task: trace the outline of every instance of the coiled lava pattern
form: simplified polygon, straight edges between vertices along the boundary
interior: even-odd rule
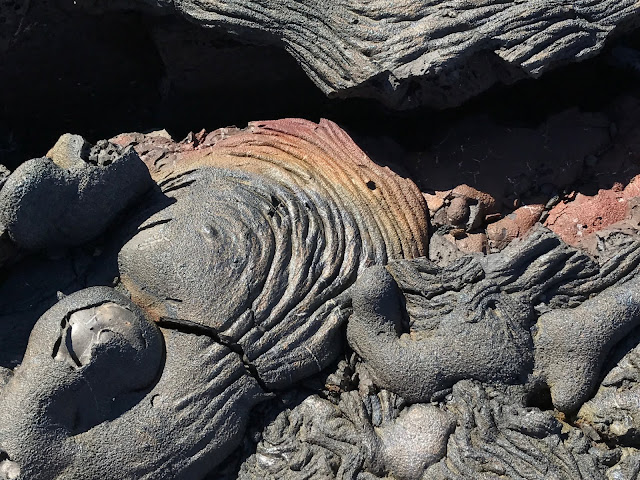
[[[324,119],[320,124],[294,119],[249,124],[248,128],[210,145],[183,154],[173,164],[153,172],[164,194],[175,202],[144,222],[120,253],[120,270],[125,286],[154,317],[206,326],[240,347],[267,386],[281,388],[326,366],[340,350],[339,328],[350,313],[350,297],[345,294],[362,268],[400,258],[412,258],[426,255],[428,242],[428,211],[420,190],[410,181],[371,161],[337,125]]]

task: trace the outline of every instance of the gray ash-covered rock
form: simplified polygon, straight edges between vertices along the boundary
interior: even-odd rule
[[[148,172],[132,148],[125,152],[110,152],[108,145],[98,151],[94,147],[89,158],[90,147],[82,137],[67,134],[63,136],[45,157],[28,161],[17,168],[7,180],[0,192],[0,223],[5,226],[11,239],[20,247],[26,249],[43,249],[79,245],[93,239],[103,232],[122,210],[152,187],[153,183]]]
[[[393,478],[419,480],[427,468],[440,460],[446,454],[446,442],[455,425],[455,417],[434,405],[417,404],[409,406],[402,398],[384,390],[376,394],[362,397],[357,391],[344,392],[335,403],[315,395],[309,397],[293,408],[284,410],[274,421],[265,427],[255,453],[244,462],[237,478],[248,479],[266,478],[271,479],[334,478],[338,479],[359,478],[365,473],[369,479],[380,478],[388,474]]]
[[[329,365],[341,353],[341,329],[350,312],[349,291],[359,271],[374,263],[426,254],[428,217],[423,197],[413,183],[372,162],[337,125],[323,120],[319,125],[296,119],[256,124],[176,163],[153,168],[159,187],[147,199],[152,208],[131,216],[135,227],[129,239],[111,234],[119,248],[120,289],[126,297],[118,303],[112,288],[86,289],[63,298],[37,321],[22,362],[3,388],[0,441],[7,464],[26,478],[200,478],[231,454],[242,438],[252,406],[268,398],[272,389],[283,389]],[[160,363],[148,362],[141,369],[118,334],[124,322],[127,339],[154,350]],[[86,150],[82,139],[65,137],[51,155],[70,162],[70,170],[83,159],[66,153]],[[85,385],[96,397],[92,404],[72,392]],[[140,338],[140,325],[156,333],[158,345]],[[105,369],[115,378],[94,387],[95,374]],[[43,237],[57,234],[49,222],[40,226]],[[94,194],[91,198],[106,209],[110,197]],[[144,163],[129,149],[132,160],[149,175]],[[128,320],[127,306],[137,315],[138,323]],[[105,182],[117,195],[123,185]],[[82,167],[107,170],[118,165],[119,159],[105,167]],[[24,221],[25,210],[16,210],[16,221]],[[122,356],[115,362],[110,356],[121,349]],[[101,311],[114,302],[122,307]],[[133,382],[141,375],[147,383]],[[31,176],[23,180],[30,187]]]
[[[429,318],[423,330],[414,327],[405,332],[400,323],[403,317],[400,292],[391,275],[381,268],[376,271],[372,268],[358,279],[363,283],[354,295],[354,313],[347,327],[348,342],[363,359],[377,384],[396,392],[413,402],[428,402],[434,395],[452,386],[456,381],[466,378],[509,383],[516,382],[533,367],[532,342],[529,329],[534,319],[532,307],[509,295],[502,295],[494,282],[479,282],[475,285],[459,276],[461,291],[449,290],[452,286],[445,284],[443,290],[448,294],[447,311]],[[429,281],[419,277],[404,287],[428,298]],[[424,313],[433,313],[425,308]],[[409,324],[414,323],[409,315]]]
[[[526,406],[522,395],[517,392],[506,392],[471,381],[461,381],[455,385],[444,403],[444,409],[457,417],[457,427],[448,440],[446,457],[426,471],[423,478],[436,480],[481,478],[486,479],[497,479],[501,478],[534,480],[542,478],[576,479],[604,479],[603,471],[606,467],[606,453],[599,455],[593,449],[591,441],[579,430],[559,421],[552,412]]]
[[[553,403],[561,411],[574,411],[594,392],[605,358],[612,348],[640,323],[636,294],[636,280],[625,281],[635,275],[640,264],[640,251],[637,243],[628,246],[600,266],[585,254],[568,247],[545,228],[536,228],[525,240],[513,243],[502,252],[479,259],[468,255],[443,268],[423,259],[391,262],[386,268],[370,269],[358,278],[361,285],[353,295],[354,312],[347,327],[347,337],[351,346],[360,354],[378,384],[398,393],[411,401],[429,401],[434,395],[453,386],[457,381],[470,378],[485,382],[525,383],[528,375],[549,385]],[[544,312],[539,318],[535,311]]]
[[[76,171],[105,172],[127,159],[133,172],[144,171],[151,188],[128,209],[115,229],[106,216],[92,226],[92,241],[76,247],[69,239],[60,259],[28,257],[11,269],[0,289],[4,320],[36,321],[24,353],[14,346],[0,368],[0,477],[31,480],[140,478],[404,479],[408,480],[489,478],[632,479],[638,463],[636,350],[640,317],[636,297],[640,257],[638,234],[627,230],[601,240],[596,258],[568,245],[541,225],[495,254],[458,256],[451,263],[428,261],[429,215],[424,196],[410,180],[370,160],[336,124],[289,119],[257,123],[197,142],[155,141],[158,152],[138,157],[122,138],[90,147],[81,137],[65,136],[49,154],[52,160],[26,162],[23,176],[12,175],[1,194],[40,208],[39,239],[59,239],[54,208],[48,209],[32,165],[49,165],[61,180]],[[85,192],[79,179],[71,198],[86,215],[103,212],[124,185],[106,181]],[[5,200],[16,226],[32,212]],[[54,189],[68,184],[42,177]]]
[[[609,441],[630,447],[640,448],[640,410],[639,406],[640,392],[640,347],[636,346],[623,357],[615,367],[611,369],[600,385],[599,389],[594,397],[583,405],[578,413],[579,420],[594,428],[598,435]],[[633,335],[629,335],[625,346],[638,345],[638,331]]]
[[[595,297],[572,309],[558,310],[546,313],[540,317],[534,339],[536,350],[536,367],[545,381],[550,387],[552,400],[555,407],[562,411],[573,411],[591,396],[599,378],[602,365],[613,347],[620,342],[639,325],[640,305],[638,297],[639,282],[635,279],[618,286],[608,288]]]
[[[201,478],[221,458],[231,453],[242,430],[247,411],[264,396],[256,381],[246,373],[240,357],[207,337],[161,330],[130,300],[109,288],[99,287],[80,291],[63,299],[40,319],[35,328],[24,358],[2,390],[1,399],[3,418],[0,428],[5,461],[20,468],[20,478],[63,478],[67,479],[120,478],[179,478],[174,475],[179,471],[182,478]],[[198,387],[194,389],[175,388],[184,381]]]

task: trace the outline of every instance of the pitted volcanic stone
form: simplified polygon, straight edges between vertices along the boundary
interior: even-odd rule
[[[118,295],[105,287],[95,304],[85,303],[86,290],[64,298],[37,322],[23,362],[6,384],[0,402],[9,417],[0,418],[7,425],[0,428],[0,446],[30,479],[141,478],[199,478],[231,453],[241,440],[252,406],[268,397],[261,387],[284,388],[326,367],[341,352],[341,327],[351,310],[349,290],[362,268],[391,259],[425,255],[428,243],[428,213],[422,195],[413,183],[372,162],[336,125],[326,121],[316,124],[296,119],[250,125],[247,130],[188,154],[157,172],[160,190],[148,199],[155,214],[145,219],[120,252],[121,288],[132,296],[124,303],[113,300]],[[124,328],[106,328],[105,313],[127,322],[129,304],[160,324],[165,354],[157,372],[157,362],[149,361],[143,369],[129,359],[128,346],[138,344]],[[74,405],[70,383],[83,381],[93,365],[111,369],[103,375],[107,381],[93,389],[98,404],[112,407],[94,414],[81,395],[74,399],[84,405],[77,416],[60,406],[32,411],[33,397],[47,405],[64,396],[66,405]],[[111,391],[114,383],[127,385],[139,375],[147,381],[128,394]],[[55,429],[70,422],[81,429]],[[64,152],[82,142],[65,142]],[[120,345],[113,342],[122,338],[130,340]],[[54,447],[43,447],[48,438]],[[110,360],[113,352],[121,360]]]
[[[249,129],[182,157],[182,163],[159,183],[164,193],[176,202],[145,221],[120,253],[119,262],[123,283],[154,317],[206,326],[238,346],[257,369],[262,380],[272,388],[282,388],[327,366],[341,350],[340,329],[350,312],[348,291],[360,270],[371,264],[384,264],[390,259],[426,255],[428,215],[425,200],[414,185],[371,161],[336,125],[324,120],[319,125],[294,119],[252,124]]]
[[[354,311],[347,326],[347,338],[378,385],[400,394],[409,401],[424,402],[463,379],[512,384],[542,381],[549,385],[554,406],[563,411],[570,411],[580,406],[594,390],[606,354],[640,322],[636,303],[637,277],[625,283],[626,278],[636,275],[640,260],[640,245],[636,242],[619,252],[600,267],[588,256],[563,244],[555,235],[541,227],[534,229],[527,239],[514,242],[502,252],[485,257],[480,261],[473,256],[462,257],[443,269],[424,259],[392,261],[386,267],[374,266],[360,274],[352,294]],[[535,307],[547,312],[536,322]]]
[[[8,380],[0,398],[0,445],[13,466],[20,469],[20,478],[38,479],[163,478],[200,478],[237,445],[251,406],[266,398],[255,380],[248,375],[239,356],[205,336],[196,336],[169,330],[160,331],[130,300],[106,286],[79,291],[64,298],[44,315],[35,326],[23,363]],[[84,324],[89,331],[73,332],[76,326]],[[85,354],[72,350],[84,346],[90,347]]]
[[[53,159],[45,157],[27,161],[15,170],[0,191],[0,223],[4,224],[14,242],[22,248],[37,249],[79,245],[100,235],[119,213],[154,184],[144,164],[131,148],[107,166],[96,166],[86,162],[83,157],[87,152],[87,143],[79,136],[64,135],[50,153]]]
[[[423,195],[412,182],[371,161],[335,123],[289,120],[255,123],[206,145],[165,143],[174,158],[160,163],[147,159],[158,188],[145,197],[144,207],[131,215],[132,235],[114,234],[112,249],[119,253],[120,293],[108,287],[85,289],[60,299],[35,325],[21,366],[0,372],[0,472],[34,480],[202,478],[227,459],[238,445],[261,445],[240,473],[263,478],[267,471],[281,478],[377,478],[385,474],[401,478],[479,478],[492,472],[512,478],[541,478],[545,472],[563,478],[596,478],[621,455],[593,453],[583,433],[524,401],[549,388],[556,408],[575,411],[594,390],[608,351],[626,347],[618,342],[638,324],[637,294],[640,247],[636,237],[603,243],[595,259],[567,245],[540,225],[498,253],[485,256],[462,256],[446,266],[427,261],[428,213]],[[86,144],[68,137],[52,154],[57,161],[40,160],[64,185],[61,164],[85,169]],[[253,407],[271,397],[277,411],[273,425],[244,435]],[[119,149],[102,144],[108,151],[89,153],[89,159],[110,168],[122,161]],[[332,381],[324,370],[341,354],[345,321],[347,339],[356,354],[342,361]],[[25,185],[37,192],[40,184],[28,173]],[[20,177],[12,176],[12,195],[20,191]],[[323,393],[301,401],[311,391]]]
[[[578,409],[590,396],[596,387],[600,370],[609,351],[640,323],[640,287],[638,278],[618,286],[609,288],[598,295],[573,309],[558,310],[547,313],[539,319],[537,331],[534,340],[536,351],[536,366],[550,387],[552,400],[555,407],[562,411],[572,411]]]

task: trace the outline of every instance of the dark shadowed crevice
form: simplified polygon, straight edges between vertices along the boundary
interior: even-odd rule
[[[77,131],[89,138],[100,139],[107,132],[134,130],[149,124],[155,116],[155,106],[159,100],[158,85],[164,75],[164,67],[139,14],[107,14],[92,16],[64,12],[51,1],[43,0],[33,4],[23,22],[23,27],[7,50],[0,51],[0,162],[12,168],[28,158],[45,154],[63,132]]]
[[[393,111],[372,100],[354,99],[329,99],[314,85],[291,56],[279,47],[264,47],[243,44],[228,35],[192,24],[176,16],[158,17],[132,12],[92,15],[59,9],[53,0],[44,0],[31,7],[21,29],[6,50],[0,49],[0,161],[13,169],[27,159],[44,155],[62,133],[71,132],[83,135],[93,142],[125,131],[146,131],[165,128],[178,140],[189,132],[233,125],[244,127],[248,121],[300,116],[315,121],[322,117],[334,120],[354,136],[390,137],[406,150],[420,150],[441,139],[444,131],[463,117],[485,113],[498,122],[512,126],[535,126],[552,114],[574,106],[587,111],[599,111],[617,95],[639,93],[632,67],[612,66],[610,50],[618,44],[636,48],[640,45],[639,33],[616,39],[598,57],[553,71],[536,80],[523,80],[511,86],[497,85],[458,108],[441,111],[425,108],[402,112]]]

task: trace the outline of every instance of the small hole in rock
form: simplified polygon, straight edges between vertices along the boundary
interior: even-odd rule
[[[554,408],[550,391],[549,387],[545,385],[538,385],[535,390],[531,392],[527,399],[527,406],[532,407],[536,407],[542,410],[553,410]]]

